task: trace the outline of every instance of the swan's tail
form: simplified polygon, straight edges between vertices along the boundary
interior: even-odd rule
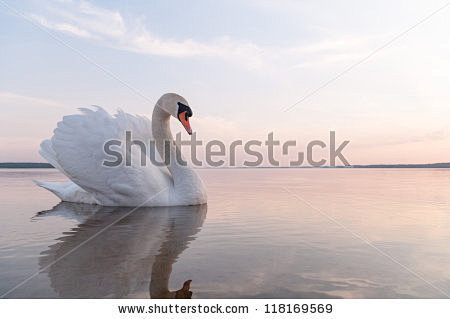
[[[66,183],[46,182],[45,181],[33,180],[33,182],[37,184],[37,185],[46,189],[52,192],[53,193],[62,200],[64,201],[62,190],[63,188],[61,184],[66,184]]]
[[[37,180],[33,180],[37,185],[46,189],[50,191],[63,201],[70,202],[92,204],[100,204],[92,195],[85,191],[77,185],[72,182],[46,182]]]

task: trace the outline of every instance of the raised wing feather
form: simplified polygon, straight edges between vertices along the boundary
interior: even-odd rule
[[[141,150],[137,145],[131,147],[131,166],[125,166],[125,141],[126,131],[131,132],[133,140],[143,141],[150,150],[149,144],[152,139],[151,130],[151,121],[144,117],[137,117],[120,111],[114,117],[99,106],[94,110],[81,108],[82,114],[65,116],[54,131],[54,135],[49,143],[44,140],[41,151],[45,158],[68,177],[76,184],[96,198],[102,205],[111,206],[165,205],[168,201],[173,185],[172,179],[166,168],[152,165],[147,157],[147,163],[144,167],[140,165]],[[114,148],[122,154],[123,161],[119,166],[115,167],[104,166],[104,160],[111,160],[104,150],[105,143],[112,140],[120,141],[121,146]]]

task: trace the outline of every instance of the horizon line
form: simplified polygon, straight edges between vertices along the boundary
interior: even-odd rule
[[[341,165],[331,166],[327,165],[321,166],[261,166],[256,167],[240,166],[209,167],[192,167],[195,169],[250,169],[263,168],[267,169],[272,168],[450,168],[450,162],[438,162],[434,163],[416,164],[412,163],[408,164],[403,163],[393,164],[356,164],[347,166]],[[7,169],[30,169],[34,168],[39,169],[54,169],[55,167],[49,163],[45,162],[0,162],[0,168]]]

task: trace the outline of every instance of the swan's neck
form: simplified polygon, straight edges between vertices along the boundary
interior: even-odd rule
[[[190,201],[195,187],[202,187],[202,182],[194,171],[182,160],[181,151],[177,145],[174,142],[172,134],[170,130],[170,114],[163,110],[159,107],[155,106],[152,117],[152,132],[155,142],[157,150],[172,176],[174,184],[175,193],[181,200],[186,201],[186,204],[192,204]]]

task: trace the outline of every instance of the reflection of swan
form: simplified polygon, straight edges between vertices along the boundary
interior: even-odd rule
[[[170,116],[178,118],[190,135],[191,131],[189,121],[192,111],[184,98],[176,94],[170,93],[162,96],[155,105],[151,121],[144,117],[138,117],[120,111],[113,117],[99,106],[97,110],[82,109],[83,114],[66,116],[58,125],[51,140],[42,141],[40,153],[45,159],[73,181],[62,183],[55,183],[36,181],[37,184],[53,192],[63,201],[93,204],[100,204],[104,206],[159,206],[194,205],[206,203],[206,192],[198,175],[181,160],[180,150],[174,143],[169,124]],[[110,159],[105,153],[105,145],[110,141],[115,141],[113,146],[121,148],[122,152],[108,148],[108,156],[116,155],[117,163],[112,167],[106,167],[102,164]],[[141,156],[148,156],[142,152],[142,145],[149,147],[150,165],[140,165]],[[131,132],[134,144],[139,144],[131,147],[131,142],[126,142],[127,132]],[[127,148],[128,144],[129,155],[122,156]],[[150,146],[156,144],[156,150]],[[125,165],[121,162],[125,159]]]
[[[39,264],[42,269],[64,255],[68,255],[51,265],[47,270],[53,290],[62,298],[128,298],[148,296],[149,289],[151,298],[162,298],[189,297],[189,281],[185,282],[183,288],[176,292],[170,292],[168,288],[172,265],[192,240],[203,224],[207,209],[206,205],[146,208],[138,208],[129,216],[130,208],[118,208],[68,203],[61,203],[53,209],[40,215],[45,217],[46,214],[72,216],[79,220],[84,216],[89,216],[75,228],[68,232],[47,250],[41,253]],[[82,245],[78,246],[101,231],[100,235]],[[70,254],[66,254],[76,247],[79,247]]]

